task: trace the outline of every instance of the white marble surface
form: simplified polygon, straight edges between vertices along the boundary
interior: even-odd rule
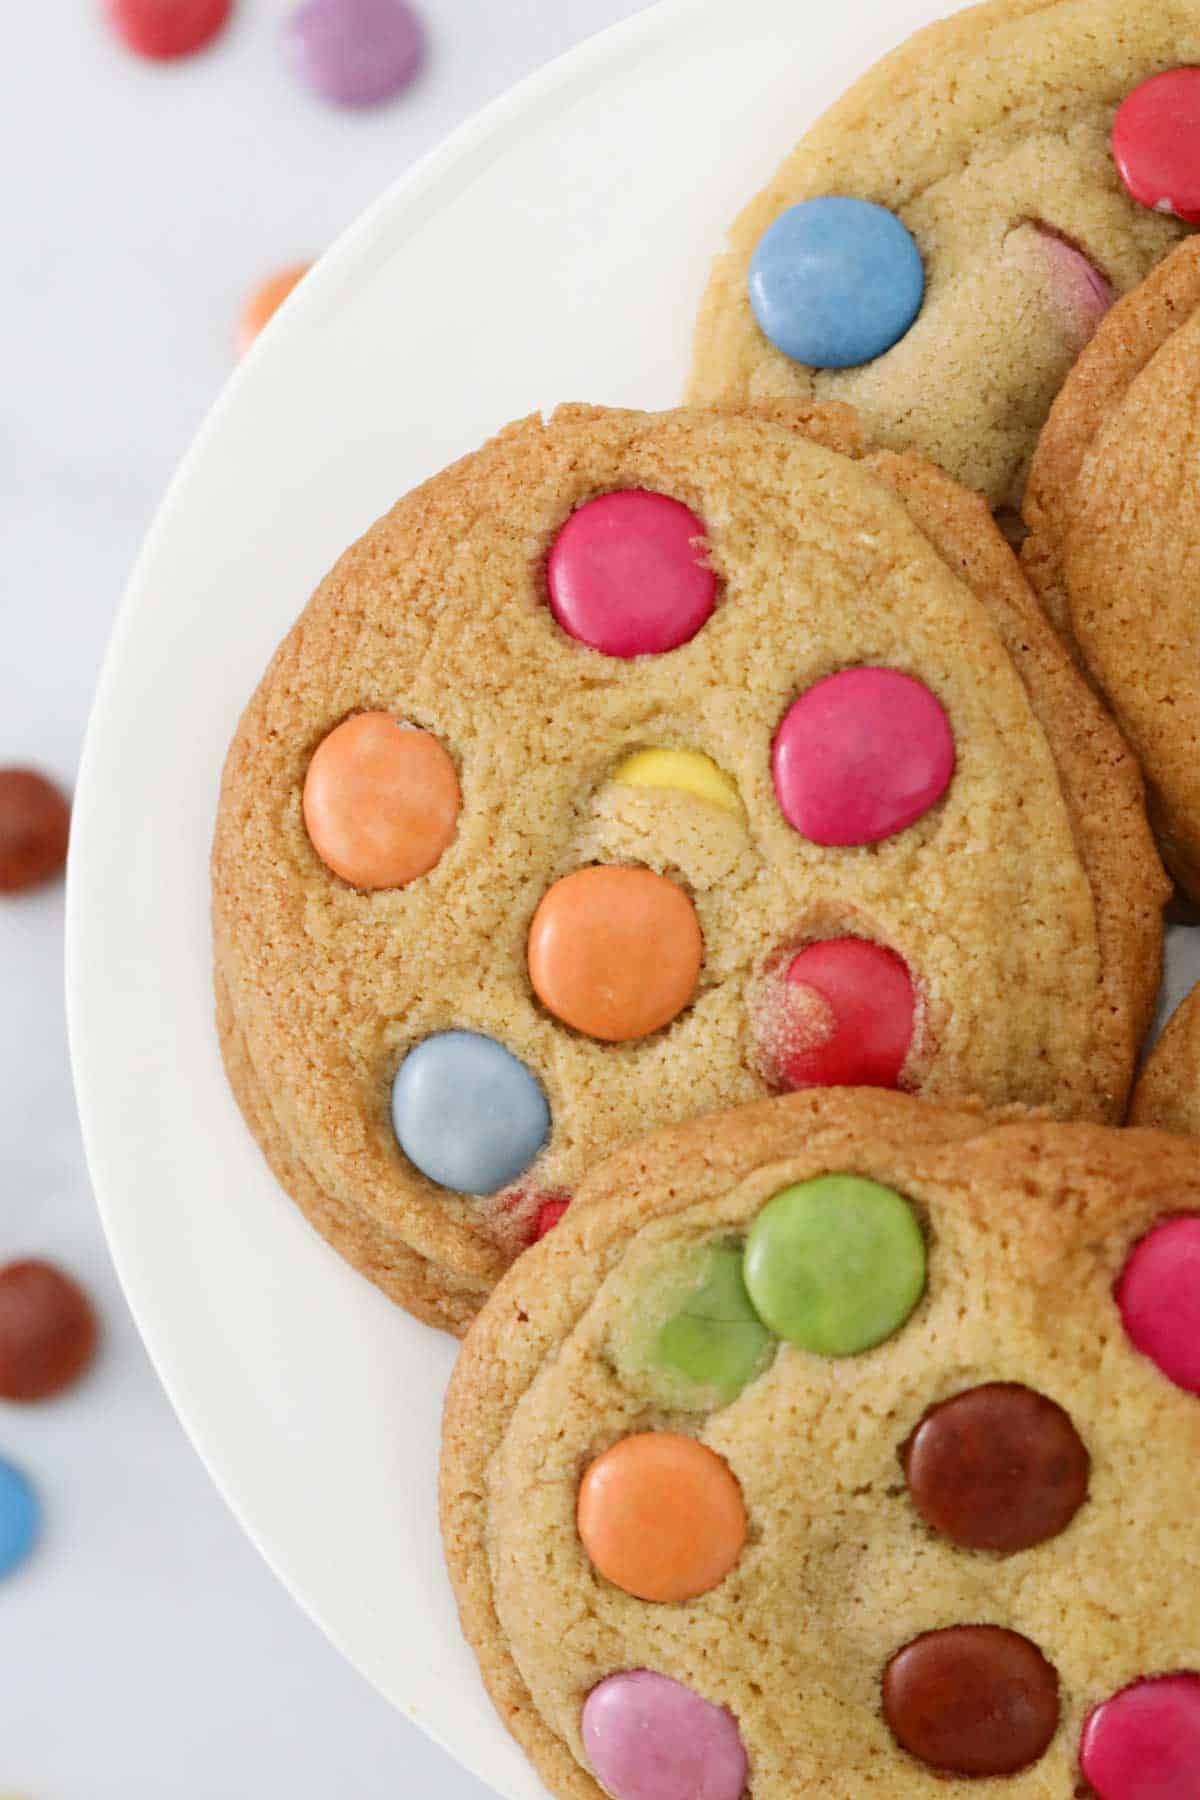
[[[640,0],[423,0],[434,50],[422,84],[394,106],[364,117],[332,113],[293,88],[279,64],[277,34],[288,0],[241,0],[235,30],[207,57],[158,69],[124,56],[102,27],[98,0],[39,0],[6,8],[0,53],[0,212],[6,227],[5,278],[0,284],[0,567],[0,763],[36,762],[70,784],[96,672],[125,576],[161,490],[229,368],[231,330],[243,293],[272,268],[318,251],[399,172],[490,96],[589,33],[639,9]],[[61,996],[61,892],[0,903],[0,1256],[45,1253],[78,1272],[105,1313],[105,1348],[93,1376],[72,1396],[38,1410],[0,1406],[0,1451],[28,1468],[44,1493],[47,1532],[37,1556],[0,1588],[0,1796],[34,1800],[242,1800],[259,1793],[296,1800],[392,1800],[396,1794],[482,1800],[486,1794],[352,1674],[283,1592],[226,1513],[163,1398],[118,1293],[93,1210],[71,1096]],[[187,681],[187,669],[163,669],[163,681]]]

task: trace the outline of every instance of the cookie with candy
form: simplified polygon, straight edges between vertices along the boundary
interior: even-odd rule
[[[241,723],[225,772],[213,859],[216,982],[223,1049],[237,1100],[282,1182],[341,1251],[415,1313],[461,1331],[515,1255],[561,1217],[580,1178],[604,1153],[654,1126],[795,1087],[862,1084],[1042,1105],[1064,1116],[1119,1118],[1157,986],[1164,879],[1148,836],[1136,765],[1041,615],[985,505],[919,459],[870,453],[846,408],[645,415],[576,407],[520,423],[404,500],[341,560],[280,649]]]
[[[1050,1122],[890,1094],[825,1092],[781,1098],[664,1131],[621,1152],[590,1176],[562,1226],[509,1272],[468,1335],[447,1399],[442,1462],[442,1532],[463,1626],[497,1707],[552,1794],[571,1800],[856,1800],[869,1791],[933,1800],[1000,1776],[1014,1797],[1189,1800],[1200,1764],[1200,1534],[1192,1480],[1200,1452],[1200,1171],[1193,1146],[1164,1134]]]
[[[874,441],[895,448],[917,448],[998,507],[1019,507],[1037,435],[1061,384],[1115,298],[1137,285],[1200,217],[1196,146],[1200,116],[1200,2],[1188,0],[991,0],[924,29],[867,73],[804,135],[769,183],[739,215],[713,268],[697,327],[689,398],[698,403],[776,397],[843,400],[857,407]]]

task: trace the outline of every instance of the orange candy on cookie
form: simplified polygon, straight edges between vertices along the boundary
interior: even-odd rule
[[[613,1584],[638,1599],[664,1603],[687,1601],[710,1591],[724,1580],[740,1559],[747,1533],[746,1511],[739,1484],[723,1458],[691,1437],[666,1432],[640,1434],[620,1440],[591,1464],[583,1477],[577,1501],[577,1524],[582,1545],[597,1571]]]
[[[352,886],[370,890],[402,887],[432,869],[454,837],[461,804],[459,784],[451,758],[437,738],[386,713],[372,712],[352,716],[334,729],[317,748],[310,764],[303,791],[303,819],[315,850],[324,863]]]
[[[695,990],[703,957],[703,939],[693,904],[683,889],[665,877],[644,868],[600,865],[580,869],[556,882],[545,894],[533,918],[528,941],[528,971],[537,996],[554,1016],[579,1031],[609,1043],[641,1038],[665,1026],[687,1006]]]

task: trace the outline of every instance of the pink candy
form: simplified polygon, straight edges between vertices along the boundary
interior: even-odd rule
[[[1172,213],[1191,224],[1200,224],[1200,67],[1184,66],[1155,75],[1134,89],[1119,108],[1113,128],[1113,152],[1121,178],[1133,200],[1154,211]]]
[[[547,569],[550,604],[557,621],[572,637],[610,656],[625,658],[670,651],[690,640],[708,620],[715,606],[717,578],[704,559],[705,524],[677,499],[636,488],[602,495],[580,507],[560,530],[550,552]]]
[[[759,1061],[765,1079],[779,1090],[845,1085],[896,1088],[913,1039],[916,1003],[912,980],[904,961],[891,949],[868,940],[846,937],[813,943],[794,956],[781,976],[768,977],[755,1031]]]
[[[1190,1215],[1169,1220],[1152,1230],[1132,1251],[1115,1292],[1127,1334],[1136,1348],[1151,1359],[1170,1380],[1191,1393],[1200,1394],[1200,1216]]]
[[[891,668],[862,667],[844,670],[815,684],[793,702],[777,732],[773,750],[773,774],[778,801],[786,818],[805,838],[828,847],[870,844],[900,832],[925,814],[944,794],[955,770],[955,747],[949,721],[941,703],[923,682]]]
[[[1050,294],[1060,312],[1071,340],[1080,350],[1086,345],[1113,304],[1113,290],[1099,270],[1080,249],[1043,226],[1033,225],[1028,228],[1036,234],[1035,240],[1046,265]]]
[[[583,1709],[582,1732],[586,1753],[599,1780],[617,1800],[740,1800],[747,1782],[748,1764],[736,1723],[729,1712],[707,1701],[686,1685],[645,1669],[610,1676],[590,1692]]]
[[[1081,1768],[1100,1800],[1200,1800],[1200,1677],[1194,1674],[1177,1674],[1136,1682],[1094,1710],[1085,1724],[1081,1746]]]

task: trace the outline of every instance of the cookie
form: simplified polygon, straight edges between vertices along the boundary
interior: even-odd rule
[[[1193,1145],[1159,1134],[997,1115],[893,1094],[789,1095],[663,1132],[618,1154],[590,1177],[562,1227],[511,1271],[469,1333],[446,1399],[440,1503],[447,1559],[464,1629],[501,1716],[560,1800],[860,1800],[866,1793],[938,1800],[1002,1775],[1014,1800],[1059,1800],[1074,1793],[1129,1800],[1151,1791],[1187,1800],[1200,1764],[1200,1528],[1193,1499],[1200,1446],[1200,1160]]]
[[[1133,1091],[1129,1116],[1131,1124],[1155,1127],[1200,1138],[1200,986],[1180,1003],[1146,1060]]]
[[[1178,168],[1196,162],[1200,107],[1181,127],[1183,97],[1144,84],[1173,71],[1187,85],[1200,58],[1200,2],[1186,0],[996,0],[926,28],[872,69],[805,134],[770,183],[738,217],[712,272],[697,328],[689,398],[695,403],[772,396],[849,401],[858,409],[873,440],[888,447],[918,449],[999,507],[1018,507],[1037,436],[1057,390],[1112,301],[1142,280],[1188,228],[1158,184],[1169,177],[1188,206],[1192,190]],[[1156,122],[1165,117],[1175,129],[1174,152],[1154,160]]]
[[[1044,620],[984,505],[920,460],[867,453],[848,411],[783,407],[767,415],[618,413],[575,407],[519,424],[403,501],[337,565],[279,651],[238,728],[222,787],[212,866],[218,1023],[230,1080],[250,1126],[284,1186],[339,1250],[419,1316],[460,1331],[515,1255],[560,1217],[580,1177],[601,1155],[649,1127],[788,1088],[841,1082],[1021,1100],[1068,1115],[1119,1118],[1158,982],[1163,878],[1147,834],[1136,767]]]
[[[1200,898],[1200,709],[1194,673],[1200,661],[1200,575],[1200,501],[1196,494],[1200,465],[1194,434],[1200,415],[1200,383],[1195,376],[1200,345],[1200,241],[1186,242],[1112,312],[1061,392],[1039,443],[1027,497],[1028,538],[1023,553],[1028,574],[1052,619],[1072,641],[1080,660],[1110,705],[1144,766],[1152,818],[1167,862],[1189,894]]]

